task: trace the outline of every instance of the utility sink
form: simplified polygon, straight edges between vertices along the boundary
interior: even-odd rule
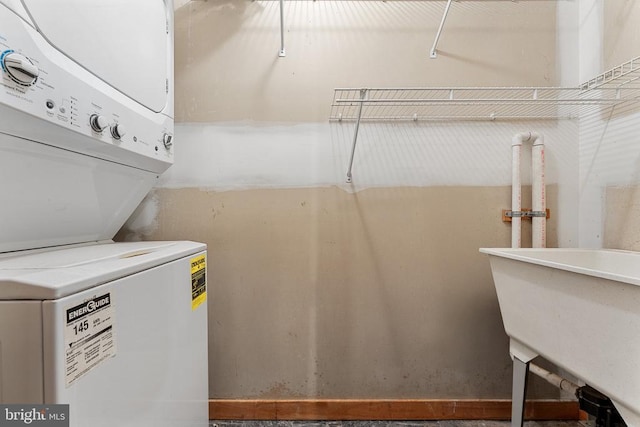
[[[503,249],[481,248],[480,252],[488,254],[505,330],[510,339],[510,352],[514,362],[514,381],[512,426],[521,426],[526,373],[529,361],[539,355],[565,369],[608,396],[629,427],[640,427],[640,252],[613,250],[567,249]]]

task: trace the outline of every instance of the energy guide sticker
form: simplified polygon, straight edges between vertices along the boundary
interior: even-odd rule
[[[191,271],[192,310],[194,310],[206,300],[206,256],[205,254],[190,259]]]
[[[116,355],[116,347],[114,325],[114,306],[111,292],[95,296],[80,303],[66,308],[64,312],[66,325],[64,330],[65,344],[65,356],[66,386],[68,387],[106,360]]]

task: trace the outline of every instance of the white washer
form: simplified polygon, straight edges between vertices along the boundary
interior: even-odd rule
[[[205,288],[206,260],[205,245],[191,242],[147,242],[143,243],[98,244],[3,257],[0,264],[0,403],[70,404],[70,426],[123,427],[205,427],[208,419],[207,334],[207,310]]]
[[[0,403],[44,404],[69,403],[71,427],[101,426],[146,427],[192,426],[205,427],[208,421],[206,246],[191,242],[112,243],[112,238],[163,172],[173,163],[173,5],[171,0],[0,0],[0,265]]]

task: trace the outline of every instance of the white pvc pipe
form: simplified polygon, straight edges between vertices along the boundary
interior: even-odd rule
[[[545,176],[544,142],[543,137],[540,135],[533,140],[532,155],[532,210],[535,212],[545,212],[545,216],[534,216],[532,219],[532,248],[546,248],[546,207]]]
[[[519,134],[512,139],[512,201],[511,208],[512,212],[521,212],[521,178],[520,174],[521,156],[522,139]],[[512,219],[512,239],[511,248],[521,248],[521,218],[514,216]]]
[[[531,363],[529,365],[529,371],[545,380],[551,384],[561,389],[570,393],[575,396],[579,387],[579,386],[566,379],[539,366]]]
[[[521,179],[520,175],[521,149],[523,142],[532,142],[532,211],[537,212],[546,212],[545,176],[544,167],[544,141],[543,136],[532,132],[515,134],[512,140],[512,211],[517,213],[521,212]],[[534,216],[532,219],[532,246],[535,248],[542,248],[546,247],[546,216]],[[515,215],[512,219],[512,248],[521,248],[521,218]]]

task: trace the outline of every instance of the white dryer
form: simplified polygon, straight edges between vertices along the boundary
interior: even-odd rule
[[[195,242],[114,243],[111,239],[173,160],[173,7],[172,0],[0,0],[0,301],[0,404],[69,404],[71,427],[101,426],[206,426],[208,417],[206,246]]]
[[[10,209],[0,209],[0,252],[100,240],[111,239],[159,177],[173,163],[173,42],[171,1],[159,0],[0,0],[0,152],[0,200]]]

